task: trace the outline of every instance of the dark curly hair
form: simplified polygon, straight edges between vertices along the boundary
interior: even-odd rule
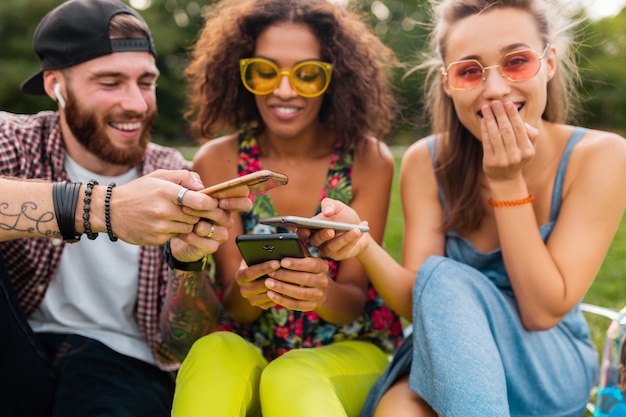
[[[184,73],[191,91],[186,117],[190,122],[194,136],[200,142],[250,126],[257,126],[261,131],[264,127],[252,93],[245,89],[240,79],[239,59],[252,56],[259,34],[271,25],[284,22],[302,23],[309,26],[321,44],[322,60],[333,65],[331,84],[324,96],[319,118],[325,126],[335,131],[344,150],[356,145],[369,135],[381,138],[390,131],[397,108],[392,82],[393,70],[400,65],[393,52],[375,36],[357,13],[322,0],[224,0],[210,9],[204,26],[192,51],[191,60]]]

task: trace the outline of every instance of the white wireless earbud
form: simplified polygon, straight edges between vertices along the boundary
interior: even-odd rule
[[[66,105],[65,101],[60,92],[60,84],[58,83],[54,86],[53,90],[59,104],[62,108],[65,108]]]

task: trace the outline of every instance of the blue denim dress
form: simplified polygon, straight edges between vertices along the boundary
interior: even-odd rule
[[[430,256],[418,272],[413,292],[413,332],[398,350],[392,362],[373,389],[363,410],[362,417],[371,417],[381,396],[397,378],[410,373],[409,386],[430,404],[443,417],[525,416],[581,417],[599,372],[597,352],[591,340],[586,320],[577,305],[557,326],[545,331],[526,331],[521,323],[511,285],[505,270],[500,248],[488,253],[480,252],[466,239],[451,231],[446,237],[446,257]],[[586,131],[576,127],[561,159],[554,185],[549,222],[540,227],[541,236],[546,242],[552,230],[561,206],[563,182],[570,153]],[[434,136],[428,139],[432,157],[434,147]]]

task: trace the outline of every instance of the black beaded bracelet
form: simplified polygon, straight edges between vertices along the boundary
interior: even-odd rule
[[[81,235],[76,232],[75,227],[75,219],[77,203],[80,189],[82,183],[69,183],[64,181],[62,182],[54,182],[52,192],[53,204],[59,230],[64,241],[68,243],[73,243],[80,240]]]
[[[90,208],[92,191],[94,186],[99,184],[97,181],[92,179],[88,182],[85,190],[83,214],[83,224],[85,233],[90,240],[94,240],[98,237],[98,233],[93,233],[89,220],[90,216]]]
[[[167,265],[172,269],[180,270],[185,271],[201,271],[205,269],[208,261],[208,256],[206,256],[201,259],[197,261],[191,262],[185,262],[179,261],[172,256],[170,243],[169,241],[164,244],[164,255]]]
[[[110,240],[113,242],[117,241],[118,239],[113,233],[111,224],[110,215],[110,202],[112,194],[112,189],[117,185],[113,182],[107,186],[107,190],[105,200],[105,222],[108,235]]]

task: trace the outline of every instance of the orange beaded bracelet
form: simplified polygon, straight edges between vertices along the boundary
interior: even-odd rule
[[[489,199],[488,202],[492,207],[510,207],[523,205],[531,203],[535,200],[533,195],[530,195],[522,199],[514,200],[503,200],[499,201],[497,200]]]

